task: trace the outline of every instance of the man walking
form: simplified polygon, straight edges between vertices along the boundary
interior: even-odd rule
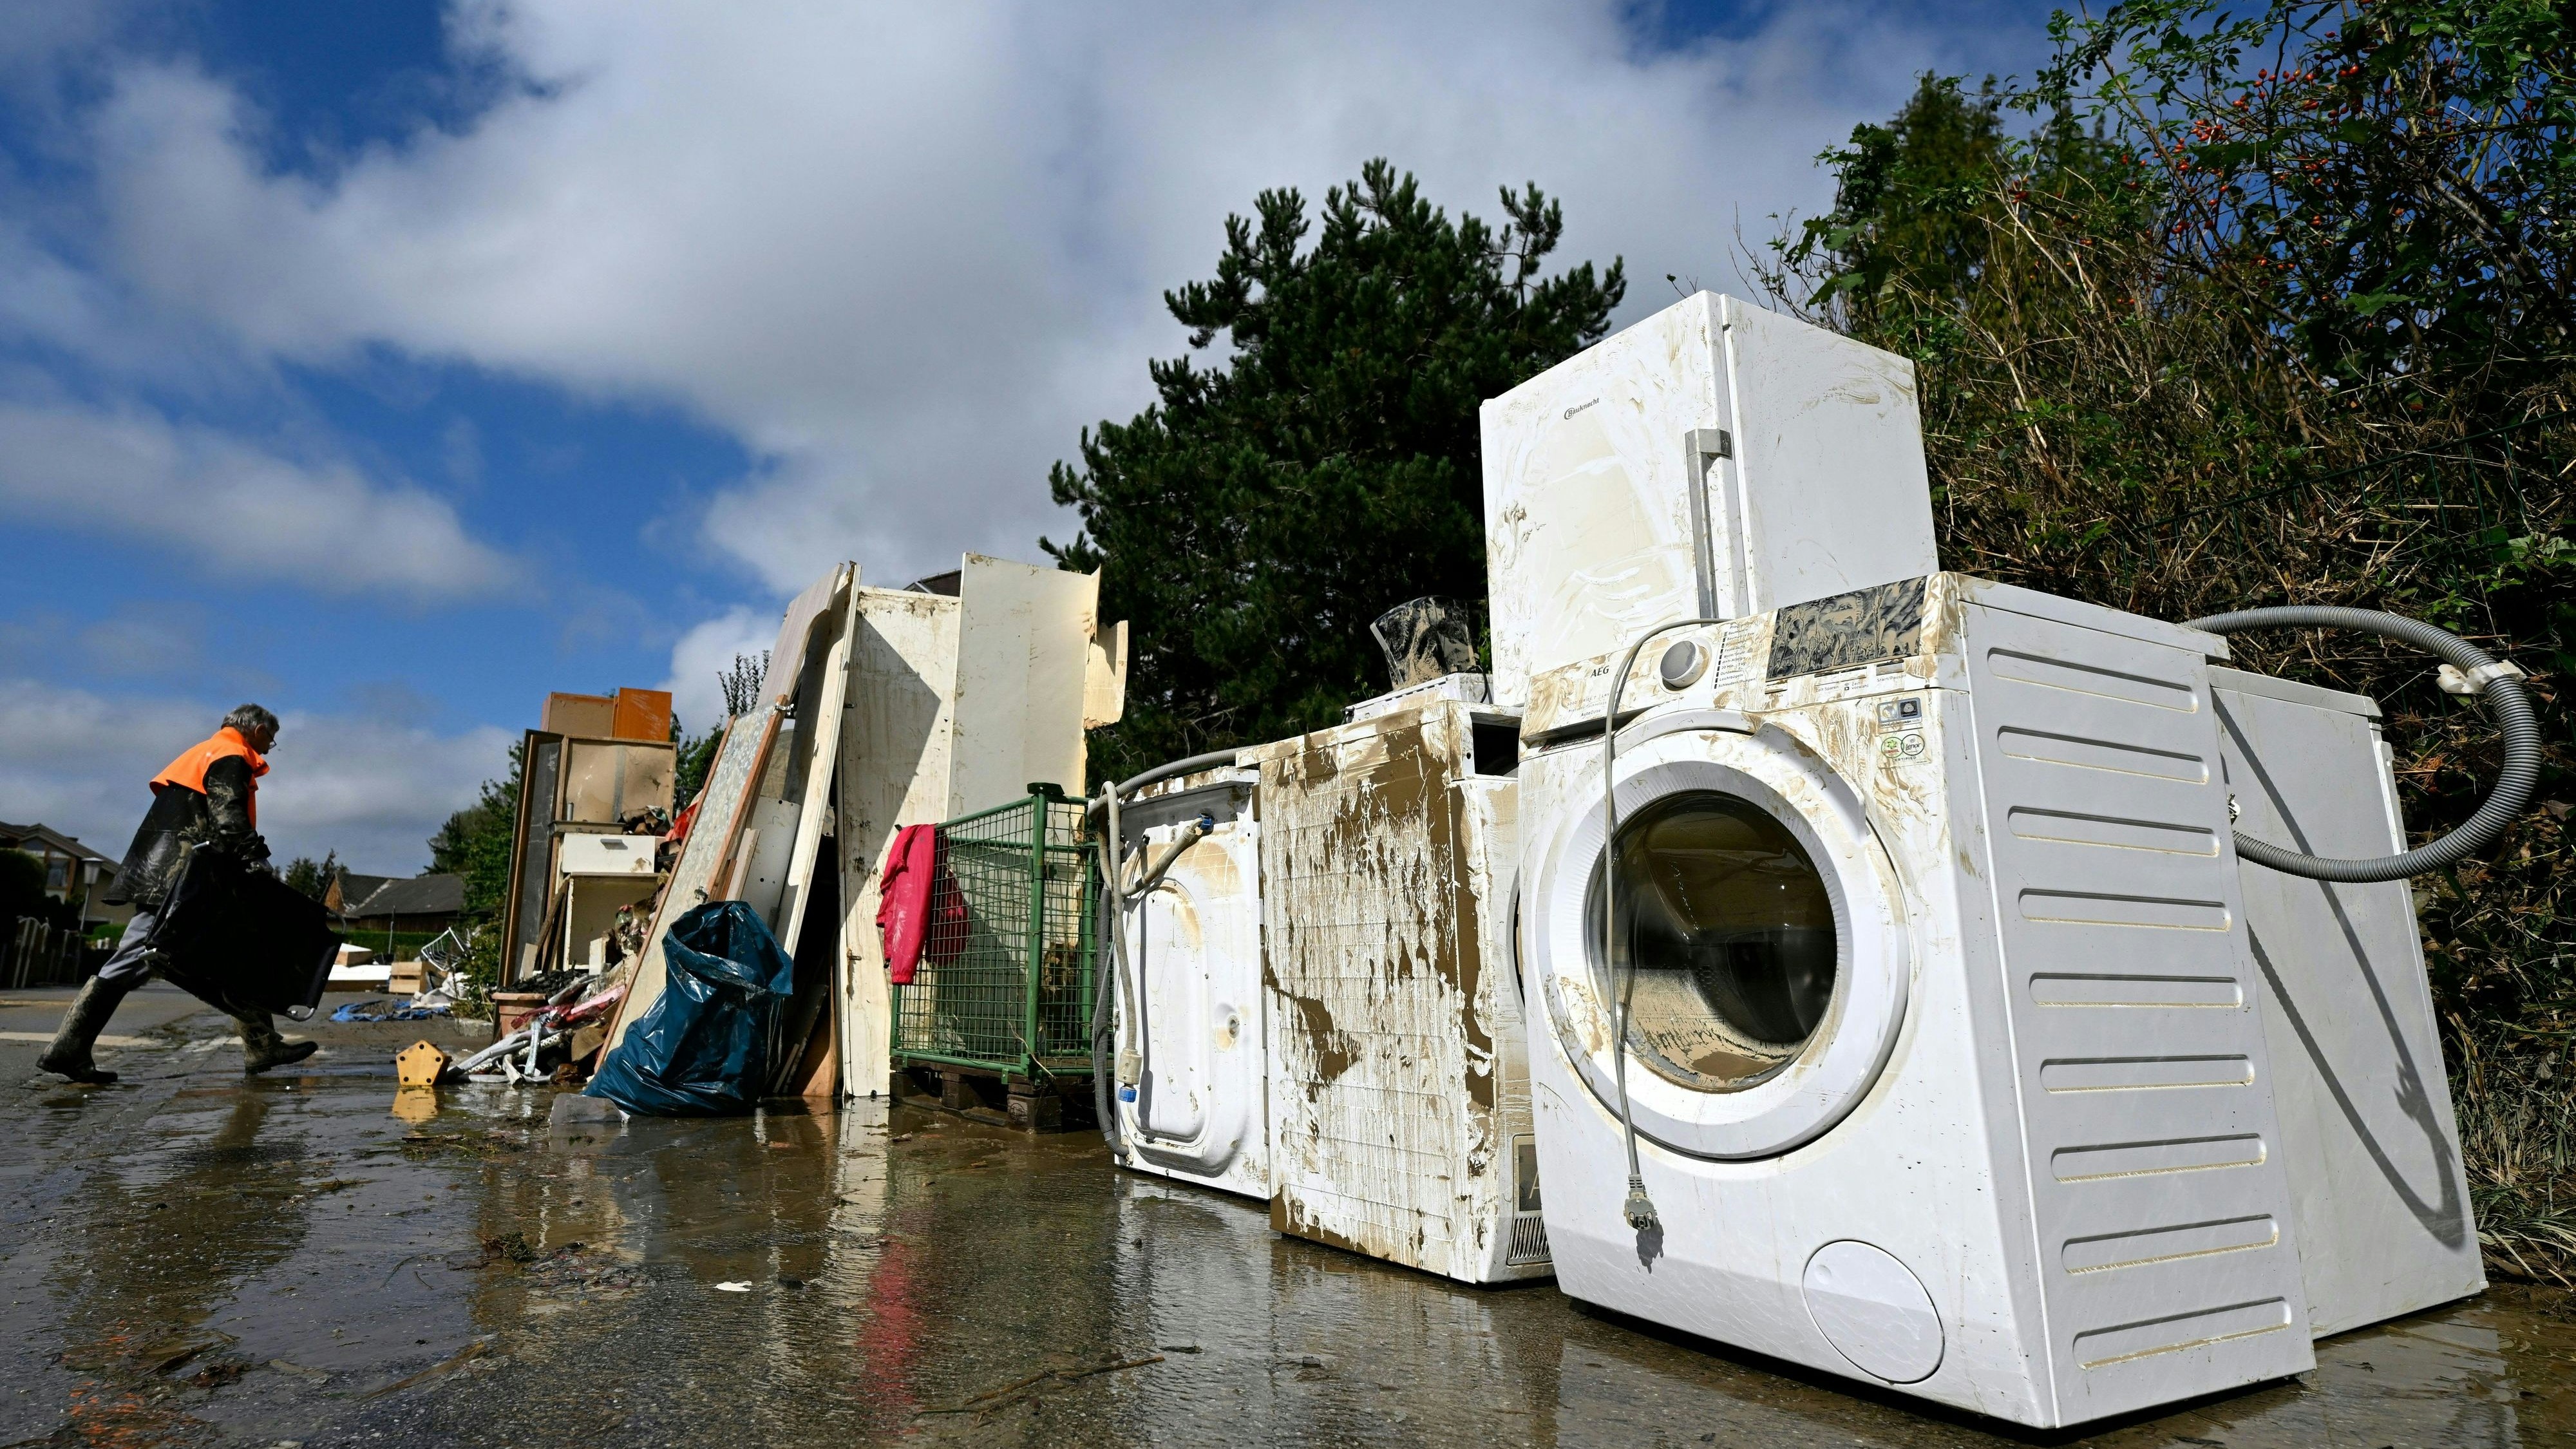
[[[234,709],[213,736],[184,752],[150,782],[155,799],[134,838],[107,901],[138,907],[113,955],[81,989],[39,1066],[79,1082],[111,1083],[117,1074],[97,1068],[91,1049],[123,997],[170,963],[153,941],[170,892],[193,845],[225,852],[246,867],[265,866],[269,850],[256,828],[256,781],[269,770],[265,756],[273,747],[280,722],[272,712],[253,703]],[[254,1074],[311,1056],[315,1043],[284,1041],[267,1011],[211,1000],[239,1023],[247,1072]]]

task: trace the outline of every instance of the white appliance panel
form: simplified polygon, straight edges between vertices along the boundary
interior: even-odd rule
[[[2486,1282],[2409,883],[2327,884],[2240,861],[2240,876],[2296,1221],[2312,1332],[2321,1336],[2406,1314],[2481,1292]],[[2376,705],[2355,696],[2223,669],[2212,671],[2227,778],[2242,832],[2308,853],[2350,858],[2392,854],[2406,848],[2385,747],[2375,726]]]

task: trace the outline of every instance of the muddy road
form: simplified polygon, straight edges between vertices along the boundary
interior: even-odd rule
[[[0,1364],[0,1444],[843,1445],[891,1441],[988,1444],[1961,1445],[2514,1446],[2576,1442],[2576,1307],[2558,1293],[2503,1286],[2471,1304],[2319,1344],[2319,1369],[2302,1379],[2057,1441],[2015,1438],[1578,1309],[1546,1285],[1479,1291],[1271,1234],[1258,1206],[1111,1171],[1095,1137],[1026,1138],[933,1115],[860,1110],[703,1123],[560,1119],[551,1092],[469,1087],[398,1105],[389,1058],[419,1027],[321,1027],[326,1049],[301,1075],[246,1081],[215,1017],[189,1016],[149,1027],[110,1063],[130,1075],[115,1088],[74,1089],[32,1075],[32,1046],[0,1053],[11,1130],[0,1134],[0,1271],[7,1307]]]

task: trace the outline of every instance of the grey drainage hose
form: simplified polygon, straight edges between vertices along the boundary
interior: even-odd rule
[[[2240,857],[2288,874],[2335,883],[2372,883],[2398,880],[2452,866],[2494,843],[2526,808],[2537,782],[2540,752],[2539,733],[2527,693],[2514,666],[2502,663],[2450,632],[2424,622],[2381,611],[2325,606],[2283,606],[2237,611],[2189,621],[2183,626],[2222,635],[2264,628],[2344,628],[2373,633],[2423,648],[2455,668],[2461,677],[2457,686],[2445,674],[2444,689],[2484,697],[2502,736],[2505,757],[2495,785],[2477,812],[2459,827],[2427,845],[2396,855],[2370,859],[2329,859],[2293,851],[2237,833],[2233,837]]]
[[[1103,791],[1111,823],[1101,842],[1102,867],[1099,906],[1101,917],[1095,941],[1110,944],[1108,970],[1098,970],[1092,1021],[1093,1071],[1096,1120],[1113,1156],[1123,1160],[1127,1151],[1115,1113],[1111,1057],[1114,1034],[1113,994],[1123,979],[1123,919],[1118,884],[1123,873],[1123,861],[1116,851],[1116,802],[1113,792]]]

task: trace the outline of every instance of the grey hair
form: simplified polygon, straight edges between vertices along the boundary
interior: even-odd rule
[[[232,728],[247,736],[262,730],[275,731],[279,726],[278,717],[271,711],[255,703],[245,703],[233,709],[223,720],[224,727]]]

